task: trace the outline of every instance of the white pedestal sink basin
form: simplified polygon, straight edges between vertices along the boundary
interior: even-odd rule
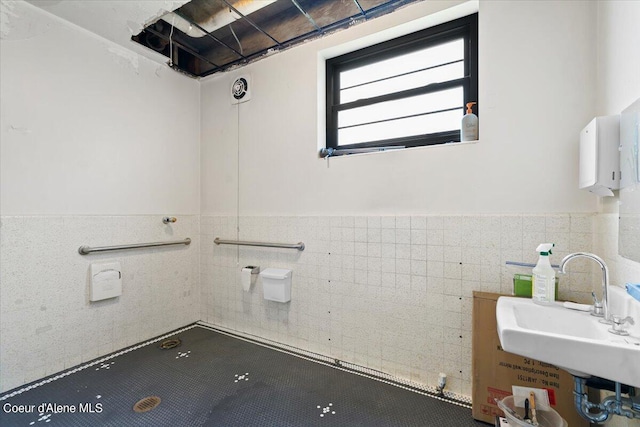
[[[598,318],[587,313],[568,309],[557,303],[551,306],[535,305],[530,298],[499,297],[496,309],[499,339],[504,350],[512,353],[553,364],[566,370],[574,375],[584,377],[595,376],[640,388],[640,303],[627,294],[624,289],[610,285],[609,292],[610,311],[613,315],[630,316],[635,320],[635,324],[627,328],[629,336],[614,335],[607,330],[612,326],[600,323]]]

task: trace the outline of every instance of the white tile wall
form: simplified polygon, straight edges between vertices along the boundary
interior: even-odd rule
[[[201,218],[202,247],[201,252],[201,318],[207,322],[358,364],[433,387],[440,371],[448,374],[448,390],[467,396],[471,395],[471,333],[472,290],[511,293],[513,273],[528,271],[504,265],[507,260],[534,263],[537,259],[536,246],[543,241],[554,241],[558,247],[551,260],[554,264],[571,251],[592,251],[595,215],[585,214],[554,214],[550,215],[461,215],[336,217],[240,217],[240,235],[236,235],[236,217],[205,216]],[[286,304],[264,301],[259,280],[249,293],[243,292],[239,280],[241,267],[251,264],[266,267],[289,268],[293,270],[292,302]],[[589,262],[572,261],[569,275],[561,278],[560,297],[587,303],[595,283]],[[306,251],[212,245],[214,238],[286,242],[305,241]]]
[[[4,216],[0,218],[0,391],[4,391],[190,323],[199,320],[199,216],[183,216],[173,225],[164,225],[159,215],[143,216],[66,216],[62,217]],[[123,269],[123,295],[116,299],[92,303],[88,301],[88,272],[90,263],[107,260],[120,261]],[[191,236],[192,245],[104,253],[81,256],[77,251],[80,245],[98,246],[180,239]]]
[[[0,387],[3,391],[199,320],[365,366],[433,387],[440,371],[448,373],[448,390],[469,397],[471,388],[471,315],[473,290],[510,293],[512,274],[528,270],[505,266],[507,260],[535,263],[537,243],[551,240],[558,245],[551,262],[556,263],[569,252],[588,251],[603,254],[612,271],[613,285],[640,278],[640,265],[617,256],[617,219],[616,215],[552,214],[548,215],[478,215],[287,217],[241,217],[239,239],[287,242],[305,241],[306,251],[213,245],[214,237],[236,239],[236,218],[217,216],[183,216],[173,226],[162,225],[160,216],[129,216],[1,217],[0,261]],[[243,292],[239,280],[241,267],[251,264],[293,269],[292,303],[281,304],[264,300],[259,279],[249,294]],[[87,297],[87,274],[90,262],[118,259],[123,265],[124,294],[118,300],[89,304]],[[591,289],[599,290],[599,274],[587,260],[575,260],[569,265],[570,274],[561,278],[560,298],[589,302]],[[80,256],[77,247],[177,239],[192,237],[192,245]]]

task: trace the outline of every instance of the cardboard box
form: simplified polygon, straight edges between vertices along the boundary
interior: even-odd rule
[[[494,398],[501,399],[512,394],[511,385],[547,389],[552,407],[566,420],[571,427],[588,427],[588,422],[581,417],[574,408],[573,385],[573,377],[567,372],[552,365],[506,352],[502,349],[497,332],[496,309],[497,299],[502,295],[491,293],[473,292],[472,380],[472,399],[473,405],[472,414],[475,419],[489,423],[494,423],[497,416],[504,416],[495,403]]]

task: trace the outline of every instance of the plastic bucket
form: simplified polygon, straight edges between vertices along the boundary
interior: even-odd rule
[[[497,405],[504,413],[510,425],[518,426],[531,427],[533,424],[524,420],[524,407],[516,407],[514,403],[514,396],[508,396],[501,400],[496,400]],[[568,423],[554,410],[551,408],[545,408],[543,409],[537,409],[536,414],[537,415],[538,427],[568,427]]]

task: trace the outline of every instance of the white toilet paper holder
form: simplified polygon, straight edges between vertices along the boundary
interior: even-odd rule
[[[260,271],[260,266],[247,266],[242,268],[241,275],[241,282],[244,292],[250,292],[252,285],[255,281],[255,276],[257,276]]]

